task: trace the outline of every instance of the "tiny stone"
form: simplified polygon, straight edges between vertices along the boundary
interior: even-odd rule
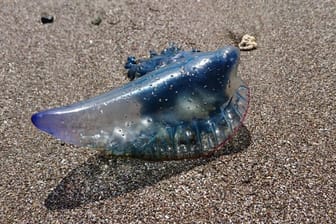
[[[44,24],[49,23],[53,23],[54,19],[54,17],[50,15],[42,15],[41,18],[41,22]]]
[[[247,34],[243,36],[241,41],[238,46],[239,46],[240,51],[241,50],[252,50],[257,48],[256,38],[253,36]]]
[[[98,25],[96,26],[100,25],[100,24],[102,21],[101,17],[97,16],[99,17],[97,17],[90,22],[94,25]]]

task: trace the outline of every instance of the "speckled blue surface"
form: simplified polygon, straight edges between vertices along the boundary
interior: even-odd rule
[[[129,156],[150,159],[177,159],[195,157],[208,154],[217,149],[240,127],[247,110],[249,98],[249,90],[245,83],[236,75],[239,61],[239,49],[230,46],[209,52],[200,52],[195,50],[184,51],[172,45],[158,54],[152,51],[149,59],[136,60],[133,56],[128,58],[125,66],[128,70],[128,77],[134,80],[124,86],[88,100],[64,107],[43,111],[32,116],[32,121],[36,127],[66,142],[81,146],[105,148],[115,155]]]
[[[178,47],[172,43],[169,47],[161,51],[160,55],[155,51],[150,51],[150,57],[146,59],[141,59],[137,60],[133,55],[128,57],[124,67],[128,70],[127,74],[130,80],[140,77],[150,72],[155,70],[166,66],[172,63],[181,62],[191,58],[200,51],[194,49],[190,51],[185,51]]]

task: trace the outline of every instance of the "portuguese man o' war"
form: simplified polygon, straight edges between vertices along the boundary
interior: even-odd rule
[[[208,155],[221,148],[226,141],[238,130],[244,120],[249,104],[249,88],[237,75],[237,69],[239,61],[239,49],[229,46],[210,52],[201,52],[196,50],[184,51],[172,45],[159,54],[152,51],[148,59],[137,60],[133,57],[128,58],[125,66],[128,70],[128,77],[134,80],[121,87],[96,97],[71,105],[48,110],[37,113],[32,116],[32,122],[39,129],[67,143],[85,147],[103,148],[118,156],[127,156],[146,159],[159,160],[193,158]]]

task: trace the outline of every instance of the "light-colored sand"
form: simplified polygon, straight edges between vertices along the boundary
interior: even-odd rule
[[[336,102],[336,50],[336,10],[335,1],[297,1],[279,3],[260,1],[144,1],[140,3],[101,0],[97,1],[17,1],[6,0],[0,2],[0,78],[1,82],[0,113],[0,173],[0,223],[168,223],[242,222],[315,223],[333,223],[336,219]],[[247,33],[257,37],[258,49],[242,53],[239,75],[250,84],[252,94],[251,107],[244,127],[228,151],[208,160],[151,163],[137,160],[109,158],[97,151],[65,145],[35,129],[30,121],[31,114],[39,110],[67,104],[105,92],[126,82],[123,65],[127,55],[147,56],[150,49],[161,50],[170,42],[176,42],[187,49],[194,48],[210,50],[235,42],[235,38]],[[45,12],[55,16],[54,24],[40,24],[40,16]],[[98,15],[103,19],[98,27],[91,23]]]

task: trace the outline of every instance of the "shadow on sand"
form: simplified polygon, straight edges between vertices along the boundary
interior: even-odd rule
[[[45,205],[49,210],[70,209],[75,208],[83,204],[101,200],[109,199],[144,187],[153,185],[163,180],[187,171],[197,166],[206,164],[217,159],[221,156],[240,152],[247,149],[251,142],[251,138],[250,133],[246,127],[242,126],[237,133],[234,138],[229,141],[223,148],[210,157],[189,160],[171,161],[162,161],[154,162],[128,158],[118,158],[101,153],[89,158],[86,162],[70,172],[67,176],[63,178],[56,188],[49,194],[45,201]]]

